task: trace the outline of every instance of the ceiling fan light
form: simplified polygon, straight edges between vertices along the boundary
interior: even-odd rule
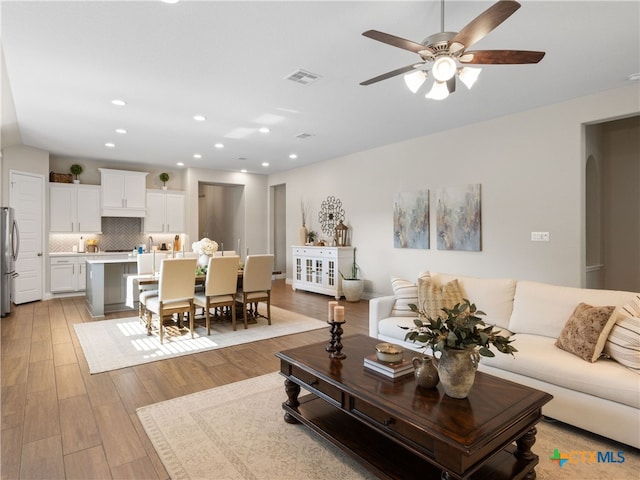
[[[437,100],[441,100],[447,98],[449,95],[449,91],[446,82],[441,82],[435,81],[431,89],[425,96],[425,98]]]
[[[473,67],[464,67],[460,70],[458,75],[461,81],[466,85],[470,90],[477,80],[482,69]]]
[[[405,83],[409,89],[412,93],[416,93],[426,80],[427,76],[426,72],[419,70],[404,75],[404,79]]]
[[[447,55],[438,57],[434,63],[432,70],[433,75],[436,80],[440,82],[445,82],[450,79],[454,76],[457,70],[457,66],[455,60]]]

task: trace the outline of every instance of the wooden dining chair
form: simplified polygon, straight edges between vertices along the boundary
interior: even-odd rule
[[[270,306],[270,296],[272,281],[272,276],[274,261],[274,254],[262,254],[260,255],[250,255],[246,257],[243,275],[243,283],[242,290],[236,294],[236,300],[243,304],[244,328],[248,329],[248,321],[247,310],[250,304],[256,304],[255,315],[258,316],[257,307],[257,302],[266,302],[267,308],[267,313],[266,317],[269,325],[271,325]]]
[[[204,308],[207,333],[210,336],[210,309],[217,308],[229,307],[231,311],[232,325],[234,332],[236,329],[236,319],[235,294],[237,290],[238,275],[238,271],[240,256],[228,256],[214,256],[209,259],[204,288],[204,292],[195,292],[194,304]]]
[[[151,336],[152,315],[157,314],[159,321],[160,340],[163,344],[165,322],[173,322],[172,315],[178,314],[178,325],[182,324],[184,313],[189,313],[189,326],[192,339],[194,335],[194,317],[195,313],[194,300],[194,289],[197,259],[165,259],[161,261],[157,296],[151,296],[146,299],[147,333]]]

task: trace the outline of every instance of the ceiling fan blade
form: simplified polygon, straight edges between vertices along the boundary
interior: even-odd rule
[[[375,77],[365,81],[361,82],[360,85],[366,86],[395,76],[415,70],[415,63],[386,73]]]
[[[454,75],[453,77],[446,82],[447,84],[447,88],[450,94],[454,93],[456,88],[456,80]]]
[[[389,34],[375,30],[369,30],[362,33],[362,35],[389,45],[411,51],[419,55],[421,51],[428,51],[434,53],[425,46],[419,43]]]
[[[535,51],[511,50],[482,50],[480,51],[466,51],[459,59],[460,62],[466,64],[530,64],[537,63],[545,56],[545,52]]]
[[[520,8],[520,4],[514,0],[500,0],[482,13],[460,30],[450,42],[450,51],[454,53],[462,49],[466,49],[484,37],[508,18],[516,11]]]

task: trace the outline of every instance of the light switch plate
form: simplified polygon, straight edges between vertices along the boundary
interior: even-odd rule
[[[550,238],[549,232],[531,232],[531,241],[542,241],[547,242],[551,239]]]

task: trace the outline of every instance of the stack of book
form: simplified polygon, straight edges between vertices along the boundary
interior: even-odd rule
[[[376,353],[365,357],[364,360],[364,367],[369,370],[382,375],[395,379],[409,374],[413,374],[414,368],[412,361],[403,358],[402,361],[394,363],[383,362],[377,359]]]

